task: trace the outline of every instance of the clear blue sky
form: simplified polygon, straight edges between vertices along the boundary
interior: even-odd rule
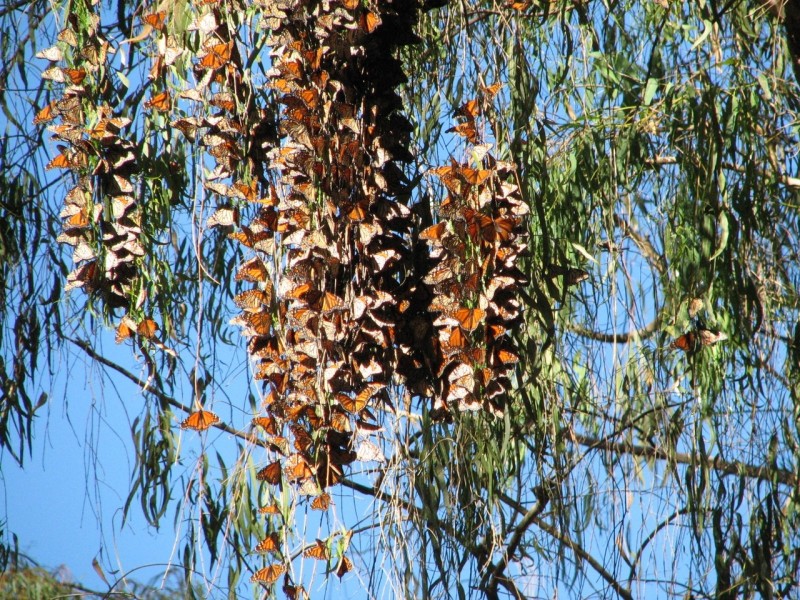
[[[51,570],[65,564],[74,579],[92,588],[103,590],[105,586],[91,566],[93,559],[97,557],[106,569],[115,564],[121,573],[152,563],[168,562],[174,542],[170,512],[160,533],[149,526],[142,517],[138,501],[131,508],[126,526],[120,530],[123,506],[129,490],[132,467],[133,445],[124,403],[129,403],[131,414],[137,414],[144,399],[135,386],[116,377],[113,387],[100,380],[97,367],[87,373],[81,360],[60,370],[51,387],[52,397],[35,422],[33,457],[27,456],[23,471],[8,454],[2,457],[2,482],[7,531],[18,535],[21,551]],[[158,570],[163,573],[163,565],[153,569],[135,572],[133,578],[142,581],[147,580]],[[126,352],[130,363],[130,347],[120,347],[112,352],[121,358]]]

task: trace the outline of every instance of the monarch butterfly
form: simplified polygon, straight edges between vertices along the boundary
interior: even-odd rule
[[[263,290],[259,289],[251,289],[237,294],[234,298],[234,302],[238,307],[247,312],[251,312],[255,313],[261,311],[265,304],[269,303],[269,298]]]
[[[143,22],[150,26],[159,31],[163,29],[165,23],[166,15],[166,11],[159,11],[159,12],[148,14],[142,17]]]
[[[230,60],[233,42],[223,43],[212,45],[211,47],[206,55],[200,60],[199,65],[200,66],[205,69],[218,69],[222,67]]]
[[[329,292],[325,292],[324,296],[322,297],[322,301],[321,306],[323,314],[327,314],[343,307],[343,301],[337,296]]]
[[[292,425],[290,428],[294,436],[294,445],[297,450],[303,452],[307,450],[312,446],[313,440],[305,428],[299,425]],[[302,407],[304,412],[305,407]]]
[[[66,154],[62,153],[58,155],[45,166],[46,170],[57,168],[63,168],[67,169],[74,168],[79,168],[87,166],[87,161],[85,155],[80,152],[73,152],[71,156],[67,156]]]
[[[169,111],[171,106],[170,99],[170,95],[169,91],[164,91],[152,97],[144,105],[145,109],[152,108],[156,110],[164,112]]]
[[[82,229],[87,227],[90,222],[89,217],[86,213],[86,210],[82,210],[69,217],[64,221],[64,229]]]
[[[137,326],[136,330],[139,335],[147,339],[151,339],[155,336],[156,332],[159,328],[158,324],[151,319],[147,318],[140,322]],[[212,414],[211,412],[206,414]]]
[[[447,221],[440,221],[440,222],[425,229],[419,234],[419,239],[429,240],[433,241],[437,241],[441,239],[446,230],[447,225]]]
[[[477,131],[474,120],[468,120],[467,122],[459,124],[447,130],[447,132],[454,132],[468,139],[472,143],[477,143],[478,139]],[[443,181],[447,185],[448,181]]]
[[[488,170],[480,169],[461,168],[461,174],[468,183],[472,185],[480,185],[491,175],[492,171]]]
[[[459,362],[476,365],[485,363],[486,361],[485,349],[480,347],[475,347],[455,353],[449,359],[455,362]]]
[[[102,119],[89,133],[90,136],[96,139],[105,140],[110,140],[116,138],[120,129],[131,123],[130,119],[116,118],[110,118],[106,119]]]
[[[55,101],[53,101],[38,112],[35,116],[33,122],[34,126],[42,123],[46,123],[53,120],[57,115],[56,109],[56,105]]]
[[[306,460],[301,454],[296,453],[287,458],[286,465],[287,474],[291,482],[301,482],[314,476],[314,474]]]
[[[477,99],[472,99],[454,111],[454,116],[461,116],[471,120],[476,118],[478,116],[480,108]]]
[[[47,60],[51,62],[60,62],[63,58],[63,54],[61,50],[57,46],[53,46],[39,52],[35,56],[35,58],[43,59]]]
[[[701,322],[695,330],[689,332],[679,337],[670,344],[670,348],[683,350],[685,352],[690,354],[696,352],[703,346],[709,346],[728,339],[726,334],[706,328]]]
[[[73,47],[73,48],[77,46],[77,40],[75,34],[72,30],[68,29],[64,29],[58,34],[57,39],[60,41],[64,42]]]
[[[277,424],[276,420],[272,417],[261,417],[255,417],[252,421],[253,425],[262,427],[268,435],[278,435]]]
[[[298,92],[299,97],[309,108],[314,109],[318,105],[319,99],[319,93],[315,89],[311,88],[312,89],[304,89]]]
[[[451,383],[454,386],[472,387],[474,379],[473,367],[463,363],[450,363],[455,365],[449,372],[447,376],[447,381]]]
[[[310,292],[315,291],[310,283],[304,283],[292,289],[285,294],[286,298],[304,299]]]
[[[270,313],[266,312],[247,312],[243,314],[245,321],[255,334],[261,336],[265,336],[270,334],[272,323],[272,317]]]
[[[488,368],[483,368],[478,370],[477,374],[478,380],[483,387],[486,387],[492,379],[494,374],[492,370]]]
[[[487,87],[482,87],[484,92],[490,99],[494,97],[502,88],[504,84],[500,82],[497,82]]]
[[[231,226],[238,223],[239,218],[238,209],[227,206],[221,206],[207,219],[207,227],[211,228],[219,226],[224,227]]]
[[[358,222],[364,221],[368,215],[367,208],[363,203],[356,203],[353,207],[348,213],[348,217],[351,221]]]
[[[676,339],[670,344],[670,348],[682,350],[688,354],[696,352],[701,346],[699,338],[694,331],[692,331],[682,335]]]
[[[336,397],[344,409],[351,413],[356,414],[366,407],[367,404],[373,393],[370,387],[368,387],[356,396],[356,398],[351,398],[345,394],[341,393],[337,394]]]
[[[283,590],[289,600],[309,600],[310,597],[303,586],[295,586],[285,582],[283,586]]]
[[[518,355],[506,349],[500,348],[495,353],[496,361],[502,364],[511,364],[516,363],[521,359]]]
[[[318,415],[315,408],[311,406],[307,406],[305,410],[305,415],[313,431],[319,429],[325,425],[325,419],[321,416]]]
[[[303,553],[303,557],[313,558],[319,560],[328,560],[329,556],[330,556],[328,548],[325,542],[317,540],[315,545],[311,547],[306,549]]]
[[[281,510],[276,503],[272,503],[272,504],[260,507],[258,510],[259,513],[262,514],[276,515],[281,514]]]
[[[363,439],[356,450],[356,460],[364,462],[369,462],[373,461],[382,462],[386,460],[385,456],[381,448],[374,443],[366,439]]]
[[[324,511],[328,509],[331,503],[331,499],[329,494],[323,493],[315,498],[311,503],[311,509],[314,510]]]
[[[254,179],[249,185],[242,182],[235,182],[232,187],[232,192],[233,190],[235,195],[237,193],[242,195],[248,202],[256,202],[258,199],[258,184]],[[225,100],[217,97],[222,95],[217,93],[211,103],[217,102],[221,104]],[[228,104],[226,103],[220,107],[233,111],[235,106],[228,108]],[[225,93],[232,99],[232,95]]]
[[[705,328],[704,326],[700,325],[697,330],[698,335],[701,343],[705,346],[713,345],[721,341],[727,340],[728,336],[723,333]]]
[[[212,412],[203,410],[199,410],[190,414],[190,416],[181,423],[181,429],[190,429],[198,431],[203,431],[209,428],[216,423],[220,422],[220,418]]]
[[[344,432],[349,431],[349,420],[347,416],[343,413],[339,412],[334,412],[330,418],[330,425],[333,430],[340,432]]]
[[[466,348],[468,344],[468,341],[461,327],[456,326],[450,333],[448,338],[446,351],[457,351],[455,350]]]
[[[266,481],[271,484],[276,484],[280,483],[282,476],[281,464],[280,461],[274,461],[256,473],[256,479],[260,481]]]
[[[82,68],[65,68],[61,70],[67,78],[68,77],[73,85],[80,85],[83,81],[87,75],[87,71]]]
[[[280,539],[277,532],[273,532],[266,537],[265,539],[261,540],[255,548],[255,552],[262,553],[268,552],[271,553],[276,554],[280,552]]]
[[[349,571],[353,570],[353,564],[351,560],[346,556],[342,556],[341,560],[337,569],[336,574],[340,579]]]
[[[80,101],[76,96],[71,96],[55,101],[55,110],[63,118],[65,122],[77,125],[82,125],[83,123],[82,109]]]
[[[235,280],[240,281],[244,280],[255,283],[268,279],[269,273],[266,267],[260,258],[254,257],[241,265],[237,271],[235,276]]]
[[[274,564],[259,570],[251,578],[251,582],[255,583],[272,584],[278,579],[280,575],[286,572],[287,568],[285,564],[279,564]]]
[[[134,330],[135,324],[129,317],[124,317],[120,322],[116,330],[115,342],[119,344],[126,339],[130,338],[132,335]]]
[[[454,316],[464,330],[471,332],[477,328],[485,317],[485,311],[479,308],[470,309],[468,308],[461,308],[455,312]]]
[[[564,276],[564,280],[567,287],[571,286],[576,285],[589,278],[589,273],[581,269],[575,268],[569,268]]]

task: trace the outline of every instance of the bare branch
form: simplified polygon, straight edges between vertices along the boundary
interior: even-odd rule
[[[616,442],[606,439],[599,439],[572,433],[573,440],[579,444],[591,448],[597,448],[620,454],[626,454],[690,465],[704,464],[706,468],[726,475],[743,476],[766,482],[776,482],[793,487],[797,486],[797,476],[792,472],[767,466],[758,466],[736,461],[727,461],[718,456],[704,458],[698,455],[686,453],[669,453],[661,449],[624,442]]]
[[[659,330],[662,321],[660,313],[651,323],[640,329],[629,332],[608,334],[584,328],[584,327],[567,322],[566,327],[569,331],[590,339],[606,343],[628,343],[633,340],[647,337]]]
[[[677,164],[677,158],[673,156],[657,156],[645,160],[645,163],[651,166],[660,166]],[[800,178],[778,173],[777,177],[778,181],[784,185],[791,188],[800,188]],[[721,167],[740,173],[744,173],[746,168],[742,165],[738,165],[728,162],[723,162]]]
[[[549,497],[544,488],[536,488],[542,491],[537,494],[537,501],[524,515],[521,521],[516,527],[512,536],[507,545],[502,557],[494,567],[484,578],[489,577],[489,588],[494,591],[498,584],[508,579],[503,574],[510,560],[514,557],[521,542],[524,534],[534,521],[544,510],[549,502]]]
[[[629,236],[636,244],[645,258],[660,275],[665,275],[667,271],[667,266],[666,261],[663,255],[656,251],[652,244],[633,227],[631,226],[629,222],[619,215],[615,214],[614,219],[616,226],[622,230],[623,234]]]
[[[537,517],[533,517],[533,521],[540,529],[572,550],[577,557],[587,562],[614,590],[620,597],[629,600],[634,600],[631,592],[620,584],[611,573],[605,570],[601,564],[593,557],[579,544],[564,534],[560,532],[554,527],[546,523]]]

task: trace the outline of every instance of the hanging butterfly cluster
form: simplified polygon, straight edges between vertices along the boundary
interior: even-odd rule
[[[258,184],[265,182],[263,169],[268,149],[276,144],[274,126],[266,110],[257,106],[256,99],[231,30],[228,7],[221,3],[208,6],[198,14],[188,27],[189,31],[196,32],[200,39],[200,48],[193,69],[197,84],[194,88],[181,91],[179,97],[196,103],[207,113],[204,117],[194,116],[182,117],[172,121],[171,125],[182,132],[191,143],[197,141],[216,162],[216,167],[205,179],[204,185],[208,191],[221,198],[220,207],[209,220],[209,226],[240,226],[239,215],[234,204],[239,201],[257,202],[261,201],[257,194]],[[151,76],[162,76],[165,66],[171,65],[179,51],[172,36],[166,36],[159,46],[163,51],[155,61]],[[254,242],[251,237],[240,235],[239,240],[252,247]],[[221,182],[232,177],[236,179],[231,186]],[[161,93],[169,100],[169,91]],[[241,178],[241,173],[247,173],[247,178]]]
[[[351,431],[375,428],[375,407],[391,407],[388,387],[402,383],[412,394],[433,398],[434,417],[447,418],[451,408],[502,412],[517,354],[509,334],[523,319],[516,290],[526,280],[515,264],[526,245],[521,240],[527,208],[514,181],[512,165],[496,161],[478,142],[479,103],[473,100],[460,110],[463,121],[454,130],[476,146],[475,167],[456,164],[436,170],[450,194],[438,209],[442,220],[419,235],[428,243],[409,248],[413,222],[399,162],[409,160],[410,123],[400,114],[401,101],[393,89],[405,79],[391,45],[413,43],[414,2],[379,2],[371,6],[352,0],[326,3],[288,0],[271,4],[273,63],[269,83],[283,107],[279,125],[283,143],[270,152],[270,168],[280,174],[279,192],[274,187],[255,219],[232,234],[257,253],[239,268],[235,279],[257,284],[234,299],[243,312],[234,319],[248,338],[256,379],[266,382],[266,415],[257,419],[278,455],[258,473],[258,478],[273,484],[296,483],[304,494],[319,494],[342,478],[344,466],[356,460]],[[500,86],[484,89],[485,100],[490,103]],[[293,448],[283,436],[285,428],[292,434]],[[274,269],[276,245],[282,264]]]
[[[127,306],[137,277],[137,259],[146,253],[140,241],[140,218],[131,177],[137,172],[136,145],[119,133],[132,121],[116,114],[109,105],[98,102],[100,98],[119,99],[109,74],[108,57],[110,46],[99,30],[100,17],[87,5],[88,19],[80,20],[76,11],[70,15],[66,28],[57,36],[61,44],[41,52],[39,56],[54,64],[43,72],[43,78],[64,85],[63,96],[51,102],[34,117],[34,124],[48,123],[60,117],[60,124],[47,126],[55,139],[64,143],[58,146],[60,153],[46,167],[69,169],[77,175],[77,185],[68,192],[62,212],[63,232],[57,240],[73,247],[73,259],[77,266],[67,277],[66,290],[83,287],[88,293],[98,293],[110,307]],[[55,65],[64,59],[62,47],[67,48],[75,68],[63,68]]]
[[[401,284],[408,257],[404,240],[411,228],[410,212],[403,200],[402,174],[395,161],[410,159],[407,148],[411,125],[399,113],[400,101],[393,89],[403,78],[390,41],[412,41],[413,3],[385,3],[387,8],[368,9],[361,2],[313,3],[296,0],[272,5],[275,21],[270,44],[274,49],[270,85],[280,96],[282,146],[272,151],[270,167],[281,174],[282,198],[273,189],[270,202],[252,222],[239,233],[245,242],[254,234],[277,234],[285,260],[274,290],[267,258],[258,255],[240,267],[236,277],[259,285],[235,298],[244,312],[236,319],[250,338],[249,350],[256,363],[255,378],[267,382],[268,431],[281,432],[286,423],[294,439],[293,452],[284,459],[282,472],[274,461],[258,474],[270,483],[292,482],[315,494],[342,478],[342,467],[357,458],[351,447],[351,418],[366,429],[375,418],[367,406],[378,401],[388,402],[387,386],[391,384],[395,332]],[[385,36],[387,26],[404,35]]]
[[[525,277],[516,265],[518,257],[525,251],[523,218],[529,211],[513,178],[515,173],[513,165],[495,160],[488,152],[489,145],[477,145],[479,139],[477,121],[481,108],[477,100],[471,100],[457,111],[464,121],[451,129],[475,145],[472,149],[473,164],[454,164],[434,169],[449,194],[438,206],[440,221],[424,230],[420,235],[431,247],[432,268],[422,281],[433,290],[429,310],[439,315],[433,323],[438,343],[436,394],[434,404],[435,414],[445,414],[454,405],[460,410],[485,410],[502,415],[506,394],[511,388],[510,375],[519,356],[509,335],[522,321],[522,310],[516,292],[525,282]],[[490,100],[500,87],[484,89],[485,99]]]
[[[352,430],[369,431],[376,418],[370,407],[380,402],[388,403],[396,352],[395,335],[409,254],[405,243],[412,226],[402,172],[396,162],[409,160],[410,123],[398,113],[401,103],[394,89],[404,78],[399,62],[391,54],[396,47],[414,41],[415,2],[382,2],[370,7],[356,0],[320,3],[303,0],[284,0],[267,6],[273,61],[269,84],[281,103],[280,134],[285,141],[269,153],[269,166],[281,179],[256,217],[233,234],[257,254],[238,269],[236,279],[257,284],[234,299],[243,311],[235,320],[250,339],[248,348],[255,363],[255,378],[266,383],[266,416],[256,418],[276,456],[256,474],[258,479],[276,485],[295,484],[302,493],[313,495],[312,508],[325,509],[331,500],[324,489],[342,479],[344,466],[356,460]],[[255,574],[254,581],[270,583],[286,570],[279,562]],[[325,560],[332,558],[320,541],[304,555]],[[283,259],[277,274],[272,271],[274,243]],[[341,552],[337,572],[342,575],[353,566]],[[292,447],[282,435],[291,433]]]
[[[264,414],[253,419],[271,455],[255,477],[271,486],[294,486],[315,510],[326,510],[332,501],[327,489],[341,480],[346,466],[357,460],[373,460],[381,451],[366,439],[379,428],[378,409],[393,409],[390,390],[394,385],[431,403],[434,418],[448,419],[451,410],[480,410],[502,414],[514,364],[520,360],[509,333],[523,320],[516,290],[526,280],[515,264],[523,251],[525,207],[510,164],[497,161],[480,142],[481,103],[474,99],[459,110],[460,122],[453,130],[472,146],[472,162],[434,169],[449,195],[437,206],[439,221],[419,233],[409,205],[411,193],[400,165],[410,160],[411,125],[401,113],[402,101],[395,90],[405,79],[396,49],[419,41],[412,31],[421,4],[418,0],[259,0],[256,9],[272,50],[268,88],[281,105],[278,123],[256,101],[259,96],[237,47],[236,8],[223,2],[193,5],[196,15],[187,27],[198,49],[193,63],[186,58],[191,51],[171,35],[166,11],[144,14],[142,23],[155,48],[149,76],[154,92],[143,105],[153,121],[173,115],[179,99],[197,103],[196,115],[173,118],[168,124],[205,150],[215,163],[203,184],[219,206],[207,222],[252,252],[234,276],[249,287],[233,299],[242,312],[232,321],[242,327],[257,380],[265,384]],[[105,106],[86,117],[87,101],[77,78],[100,78],[108,45],[94,28],[69,44],[77,50],[88,43],[85,71],[58,70],[67,86],[64,96],[36,116],[39,123],[60,116],[68,127],[54,132],[68,145],[54,165],[73,169],[83,177],[67,201],[65,232],[73,244],[79,268],[70,275],[69,286],[109,290],[118,306],[131,302],[136,259],[143,254],[133,182],[135,148],[118,133],[130,123]],[[253,581],[271,585],[289,570],[289,554],[281,551],[281,532],[271,530],[255,549],[281,559],[255,573]],[[305,548],[303,556],[328,562],[340,577],[353,568],[341,545],[335,552],[330,539]],[[125,316],[116,332],[120,340],[135,334],[152,339],[158,326],[149,318],[137,323]],[[171,93],[167,78],[183,64],[190,64],[198,84],[192,89]],[[199,409],[182,422],[182,428],[203,431],[220,421],[214,413]],[[305,597],[286,574],[283,588],[290,597]],[[500,86],[483,89],[483,103],[488,106]],[[243,223],[244,206],[255,208],[255,217]],[[269,504],[262,512],[278,516],[281,509]],[[97,124],[85,129],[87,117]],[[92,202],[103,197],[106,207]]]

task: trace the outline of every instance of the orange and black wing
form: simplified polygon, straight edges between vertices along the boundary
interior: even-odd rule
[[[191,413],[181,424],[181,429],[190,429],[198,431],[203,431],[209,428],[216,423],[220,422],[220,418],[213,412],[202,410]]]

